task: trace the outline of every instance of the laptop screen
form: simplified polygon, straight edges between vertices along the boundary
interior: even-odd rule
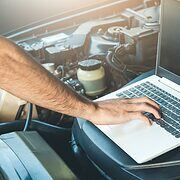
[[[161,41],[160,62],[160,66],[167,70],[172,72],[172,73],[177,75],[180,76],[180,0],[164,0],[162,6],[162,17],[161,21],[162,25],[161,37]]]

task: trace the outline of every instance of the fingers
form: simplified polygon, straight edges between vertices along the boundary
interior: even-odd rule
[[[155,107],[159,110],[160,108],[158,104],[152,100],[147,97],[139,97],[141,98],[136,98],[130,99],[129,98],[128,103],[147,103]]]
[[[158,119],[162,118],[161,117],[159,111],[155,108],[149,104],[147,103],[139,103],[137,104],[127,104],[127,109],[129,112],[132,111],[143,112],[147,112],[151,113]]]
[[[152,100],[146,97],[140,97],[142,98],[124,99],[114,99],[103,101],[99,101],[97,102],[98,104],[100,115],[101,123],[106,124],[115,124],[125,122],[136,119],[139,119],[145,122],[150,125],[151,125],[151,122],[147,116],[142,113],[147,112],[148,112],[152,114],[158,119],[162,118],[159,112],[160,108],[158,104],[157,104]],[[104,121],[105,116],[109,120],[105,122]]]
[[[135,120],[133,119],[138,119],[143,121],[149,125],[152,125],[151,121],[144,115],[140,112],[131,112],[129,113],[128,113],[127,117],[128,121]]]

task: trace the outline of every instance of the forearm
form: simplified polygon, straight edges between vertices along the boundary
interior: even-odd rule
[[[95,104],[78,95],[47,71],[30,56],[14,44],[8,41],[3,38],[0,38],[0,88],[1,88],[11,93],[16,96],[33,103],[46,108],[59,112],[73,116],[87,119],[91,119],[88,117],[96,110]]]

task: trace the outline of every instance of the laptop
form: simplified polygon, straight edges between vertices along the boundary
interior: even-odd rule
[[[162,112],[162,119],[158,120],[154,119],[152,126],[149,126],[145,123],[137,119],[124,124],[114,125],[102,125],[97,127],[139,164],[147,162],[171,150],[180,146],[180,18],[179,14],[180,10],[180,0],[163,0],[161,6],[161,29],[158,46],[158,53],[157,57],[156,70],[155,74],[151,76],[103,97],[99,100],[104,100],[114,98],[130,98],[146,96],[155,101],[160,105]],[[151,120],[151,114],[147,114]]]

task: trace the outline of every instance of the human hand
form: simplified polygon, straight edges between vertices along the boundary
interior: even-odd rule
[[[97,103],[97,107],[95,113],[91,116],[90,121],[94,123],[94,124],[103,125],[108,125],[119,124],[127,122],[136,119],[142,120],[143,121],[150,125],[151,125],[151,122],[148,117],[147,117],[142,113],[144,112],[148,112],[153,114],[157,119],[161,119],[160,111],[160,107],[155,102],[150,99],[146,97],[139,97],[141,98],[125,99],[114,99],[96,102]]]

